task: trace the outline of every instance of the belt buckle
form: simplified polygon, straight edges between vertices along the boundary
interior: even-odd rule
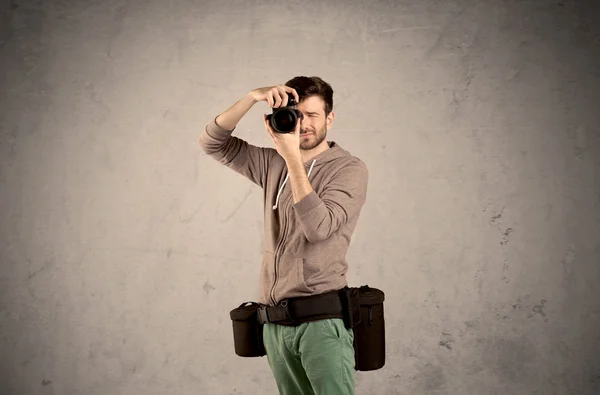
[[[284,321],[290,322],[295,324],[296,320],[292,317],[292,314],[290,310],[292,305],[294,304],[290,303],[290,299],[285,299],[281,301],[279,307],[283,308],[283,312],[284,318],[281,319]]]
[[[262,324],[270,322],[269,319],[267,308],[266,306],[260,306],[257,311],[259,322]]]

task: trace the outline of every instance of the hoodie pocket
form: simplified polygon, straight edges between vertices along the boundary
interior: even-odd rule
[[[311,293],[312,295],[313,290],[308,287],[305,280],[304,272],[305,260],[302,258],[297,258],[298,260],[297,265],[298,269],[298,273],[299,283],[302,291],[304,292]]]
[[[277,293],[278,294],[284,293],[293,296],[299,296],[313,293],[312,291],[306,284],[304,278],[304,259],[287,255],[283,255],[279,258],[276,275]]]

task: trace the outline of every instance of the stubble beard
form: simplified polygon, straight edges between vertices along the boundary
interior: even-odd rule
[[[322,125],[324,126],[317,132],[312,135],[310,141],[305,141],[301,140],[300,145],[300,149],[306,151],[313,149],[323,142],[326,138],[327,133],[327,129],[326,125]]]

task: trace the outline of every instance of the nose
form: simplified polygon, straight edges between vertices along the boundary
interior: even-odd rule
[[[303,129],[309,125],[308,117],[304,115],[301,116],[300,124],[302,129]]]

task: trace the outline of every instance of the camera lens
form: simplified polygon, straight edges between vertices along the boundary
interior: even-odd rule
[[[281,110],[274,114],[273,118],[274,128],[284,133],[286,132],[290,132],[294,130],[296,125],[296,117],[294,113],[290,111],[285,110]]]

